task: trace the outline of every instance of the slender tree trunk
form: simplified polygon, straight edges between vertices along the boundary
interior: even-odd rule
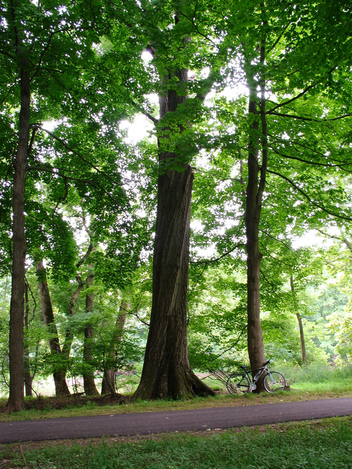
[[[135,394],[135,398],[152,399],[171,397],[172,399],[197,395],[215,394],[191,370],[188,359],[187,336],[187,298],[189,255],[191,201],[194,174],[191,167],[184,159],[183,152],[180,146],[175,150],[169,151],[165,142],[172,138],[172,129],[164,127],[160,131],[159,146],[160,174],[158,181],[158,201],[153,263],[153,295],[151,317],[143,370],[140,384]],[[160,98],[160,118],[177,111],[179,105],[184,105],[186,97],[187,70],[173,70],[162,84],[167,88],[167,82],[177,82],[179,89],[183,91],[179,95],[175,89],[164,90]],[[183,133],[182,125],[178,124],[178,132]]]
[[[48,331],[50,351],[54,361],[53,366],[53,375],[55,386],[56,397],[69,395],[70,393],[65,378],[65,367],[64,358],[61,350],[59,338],[52,307],[52,305],[46,275],[46,271],[42,259],[36,263],[36,272],[41,301],[41,311],[43,319]]]
[[[91,345],[93,341],[94,336],[94,332],[93,325],[88,322],[85,327],[84,334],[84,366],[85,366],[83,374],[84,384],[84,391],[87,396],[92,396],[99,395],[95,383],[94,379],[94,375],[91,368],[93,355]],[[92,312],[94,308],[94,292],[86,295],[86,313]],[[94,274],[90,274],[87,278],[86,283],[88,289],[94,282]]]
[[[251,96],[249,107],[249,113],[253,116],[248,157],[248,178],[245,219],[247,242],[247,306],[248,328],[248,352],[252,369],[256,369],[263,365],[265,361],[263,341],[260,318],[260,265],[262,256],[259,250],[259,227],[261,208],[261,200],[258,196],[258,175],[259,171],[258,160],[258,116],[256,108],[257,100]]]
[[[291,274],[290,279],[290,284],[293,301],[295,312],[299,327],[300,337],[301,348],[302,358],[302,363],[306,365],[307,363],[306,351],[304,333],[302,319],[298,309],[296,294],[294,286],[293,276]]]
[[[259,82],[261,93],[260,99],[257,94],[258,81],[249,64],[247,78],[250,93],[249,104],[249,119],[250,123],[248,155],[248,181],[246,197],[246,207],[245,218],[247,242],[247,305],[248,327],[248,353],[252,369],[258,369],[265,361],[264,348],[260,317],[260,267],[262,256],[259,249],[259,229],[263,194],[265,187],[268,158],[267,133],[265,87],[264,65],[265,61],[265,40],[263,38],[260,51],[261,77]],[[261,379],[257,384],[257,392],[263,391],[263,383]],[[259,166],[259,147],[261,151],[261,166]]]
[[[127,316],[127,312],[129,309],[129,305],[124,301],[122,301],[117,317],[115,327],[111,341],[110,348],[106,361],[108,365],[106,370],[104,370],[104,374],[102,382],[102,395],[111,393],[109,394],[116,395],[115,378],[116,366],[111,366],[111,364],[115,363],[119,352],[119,346],[122,339],[122,335]]]
[[[26,332],[24,342],[24,369],[25,389],[25,393],[26,397],[31,397],[33,393],[32,390],[33,378],[31,374],[30,357],[29,343],[28,339],[29,323],[29,307],[28,290],[28,286],[29,285],[25,284],[25,311],[24,324]]]
[[[9,357],[10,379],[10,391],[7,406],[8,412],[21,410],[24,406],[24,354],[23,337],[24,315],[25,269],[26,246],[25,231],[24,200],[26,173],[28,161],[29,128],[30,110],[30,81],[29,62],[23,51],[17,52],[23,55],[21,62],[21,104],[19,120],[19,140],[14,165],[15,170],[13,188],[13,252],[12,275],[12,288],[10,314]]]
[[[62,373],[66,376],[68,370],[70,353],[73,341],[73,333],[69,325],[65,333],[65,338],[64,343],[62,349],[63,362],[65,366]],[[78,283],[78,287],[71,297],[69,304],[69,315],[70,317],[74,316],[75,312],[74,307],[75,309],[75,304],[84,286],[80,276],[76,274],[76,279]]]

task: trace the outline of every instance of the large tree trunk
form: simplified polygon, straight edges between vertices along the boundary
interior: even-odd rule
[[[119,351],[119,344],[121,343],[124,326],[126,321],[127,313],[129,309],[129,305],[124,301],[122,301],[117,317],[115,327],[111,341],[110,348],[106,361],[107,365],[106,369],[104,370],[104,374],[102,382],[102,395],[109,394],[116,395],[115,378],[116,366],[112,366],[112,364],[115,364]]]
[[[41,311],[44,322],[47,328],[49,339],[49,345],[52,357],[54,361],[53,366],[53,375],[55,386],[55,392],[57,397],[66,396],[70,394],[65,378],[65,369],[64,358],[61,350],[58,332],[56,326],[46,275],[46,271],[42,259],[36,263],[36,272],[41,301]]]
[[[215,394],[191,370],[188,359],[187,336],[187,298],[189,255],[191,201],[194,175],[191,166],[184,161],[181,146],[176,150],[168,151],[165,142],[172,138],[172,129],[164,127],[160,130],[162,136],[159,140],[160,173],[158,181],[158,197],[156,231],[153,262],[153,296],[150,326],[141,381],[135,394],[136,398],[146,399],[191,397],[195,395]],[[160,117],[173,113],[186,101],[185,93],[187,78],[187,70],[173,70],[162,84],[167,87],[167,82],[179,83],[180,94],[174,89],[165,90],[160,97]],[[182,133],[183,127],[178,123],[176,132]]]
[[[190,222],[190,211],[193,175],[191,167],[187,166],[183,172],[167,171],[159,177],[158,205],[153,267],[153,299],[150,326],[141,381],[134,397],[145,399],[190,397],[195,394],[205,394],[213,392],[199,380],[191,370],[188,360],[187,337],[187,317],[186,313],[187,299]]]
[[[95,384],[94,377],[91,366],[93,357],[91,345],[94,337],[94,330],[92,324],[88,322],[85,327],[84,334],[84,370],[83,374],[84,384],[84,391],[87,396],[94,396],[99,395]],[[93,292],[86,295],[86,313],[92,312],[94,308],[94,294]],[[89,274],[86,280],[86,285],[88,289],[93,283],[94,281],[94,274]]]
[[[12,275],[12,288],[10,314],[9,357],[10,379],[10,388],[9,399],[7,405],[8,412],[17,411],[21,410],[24,406],[24,354],[23,337],[24,315],[25,269],[26,246],[25,231],[24,200],[26,173],[28,161],[29,128],[30,110],[30,82],[29,61],[24,55],[24,51],[20,51],[23,55],[21,62],[21,106],[19,120],[19,140],[14,165],[15,170],[13,188],[13,252]]]
[[[306,365],[307,364],[307,360],[305,342],[303,326],[302,319],[298,309],[296,294],[294,286],[293,278],[292,274],[290,277],[290,283],[291,291],[293,299],[293,303],[295,312],[299,327],[300,337],[301,349],[302,359],[302,363]]]

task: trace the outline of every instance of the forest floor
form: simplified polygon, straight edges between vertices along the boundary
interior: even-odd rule
[[[73,407],[96,406],[107,406],[119,404],[119,405],[129,403],[132,397],[117,394],[116,396],[108,395],[100,396],[86,396],[83,394],[70,394],[72,395],[61,397],[44,397],[40,396],[36,398],[35,397],[25,400],[25,409],[28,410],[45,411],[51,409],[60,410]],[[6,412],[6,400],[0,400],[0,414]]]

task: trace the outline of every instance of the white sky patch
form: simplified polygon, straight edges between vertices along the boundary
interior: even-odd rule
[[[237,99],[239,97],[243,95],[247,96],[249,94],[248,87],[244,84],[237,84],[236,87],[227,87],[220,93],[220,96],[224,96],[229,100],[233,99]]]
[[[51,121],[44,121],[42,125],[42,127],[50,132],[53,132],[55,128],[59,123],[59,121],[55,120]]]
[[[149,136],[149,132],[151,132],[154,128],[154,124],[145,116],[141,114],[137,114],[132,123],[128,121],[122,121],[120,124],[120,130],[126,130],[127,132],[126,142],[132,144],[136,143],[144,138]]]
[[[323,244],[326,245],[326,238],[324,238],[315,230],[308,230],[304,235],[297,238],[293,240],[292,245],[293,249],[307,248],[314,247],[322,247]]]

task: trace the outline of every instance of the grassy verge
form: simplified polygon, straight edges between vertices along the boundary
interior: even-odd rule
[[[167,434],[142,438],[135,437],[128,440],[121,438],[71,442],[38,443],[9,445],[0,449],[0,468],[39,468],[46,469],[71,468],[100,469],[117,468],[121,469],[144,468],[163,469],[167,468],[188,469],[192,467],[198,469],[249,468],[262,469],[291,469],[302,468],[317,469],[350,468],[352,448],[352,419],[345,417],[310,422],[283,424],[235,430],[204,432],[193,434]]]
[[[284,367],[280,367],[279,371],[283,373],[286,378],[290,383],[291,387],[302,391],[315,392],[341,392],[349,390],[352,388],[352,366],[345,366],[340,368],[318,363],[300,367],[294,367],[290,366]]]

